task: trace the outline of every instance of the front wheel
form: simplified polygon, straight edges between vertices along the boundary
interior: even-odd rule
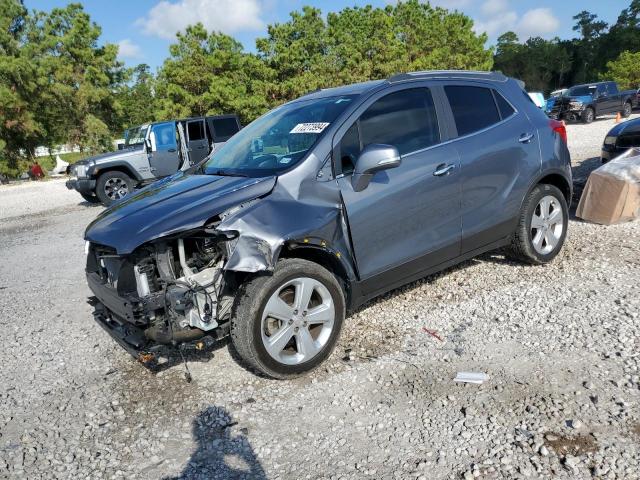
[[[632,106],[630,102],[626,102],[624,105],[622,113],[622,117],[627,118],[631,115],[632,111]]]
[[[96,186],[96,194],[99,199],[105,206],[109,206],[115,202],[123,198],[133,191],[134,184],[132,179],[125,173],[118,171],[109,171],[104,173],[98,178]]]
[[[282,259],[277,265],[272,275],[256,276],[242,287],[236,300],[231,320],[231,339],[238,354],[251,368],[271,377],[280,379],[296,377],[312,370],[329,357],[337,342],[345,315],[345,300],[343,291],[336,277],[318,264],[300,259]]]
[[[544,184],[539,184],[529,193],[523,204],[521,211],[517,228],[513,235],[510,250],[512,256],[522,261],[533,264],[543,264],[551,262],[560,251],[565,241],[568,225],[568,207],[564,196],[558,188],[552,185]]]
[[[582,119],[583,123],[588,124],[592,123],[595,119],[595,113],[593,109],[591,108],[587,108],[583,113],[582,115]]]

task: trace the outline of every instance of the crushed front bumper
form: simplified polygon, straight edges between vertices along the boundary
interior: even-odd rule
[[[89,302],[94,306],[94,319],[115,341],[136,359],[140,359],[142,354],[146,353],[151,343],[145,336],[143,330],[127,322],[118,320],[116,316],[112,315],[94,296]]]

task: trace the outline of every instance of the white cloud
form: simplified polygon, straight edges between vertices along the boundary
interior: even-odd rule
[[[261,6],[258,0],[181,0],[175,1],[162,0],[149,11],[146,17],[137,20],[136,24],[142,27],[144,33],[168,39],[173,39],[176,32],[184,30],[187,26],[200,22],[210,31],[220,31],[230,34],[238,31],[263,29],[264,23],[261,18]]]
[[[513,31],[519,36],[520,40],[526,40],[531,37],[540,36],[544,37],[558,30],[560,23],[549,8],[537,8],[526,11],[521,17],[511,9],[508,0],[486,0],[481,7],[482,16],[474,21],[474,30],[478,33],[486,32],[489,37],[494,37],[508,31]]]
[[[142,52],[139,46],[131,41],[130,39],[124,39],[116,43],[118,46],[118,57],[122,59],[129,58],[134,59],[142,57]]]
[[[508,10],[509,6],[507,0],[487,0],[482,4],[481,9],[482,13],[487,16],[492,15],[500,14]]]
[[[476,21],[473,28],[478,33],[486,32],[491,37],[495,35],[502,35],[503,33],[514,29],[514,25],[518,20],[518,15],[514,12],[506,12],[499,16],[485,21]]]
[[[551,9],[547,8],[537,8],[528,11],[524,14],[518,23],[516,30],[517,33],[524,38],[527,38],[537,36],[544,36],[557,31],[560,25],[559,21],[554,15]]]

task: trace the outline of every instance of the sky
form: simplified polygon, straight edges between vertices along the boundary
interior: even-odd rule
[[[301,9],[304,4],[319,7],[323,12],[338,11],[346,7],[370,4],[381,7],[396,0],[220,0],[85,0],[80,1],[93,20],[102,27],[101,41],[119,44],[119,58],[129,66],[147,62],[154,71],[168,55],[168,48],[178,31],[183,30],[187,25],[199,22],[203,23],[207,29],[221,31],[231,35],[241,42],[248,51],[255,51],[255,39],[266,36],[267,25],[288,20],[290,11]],[[431,0],[432,4],[464,12],[474,20],[476,30],[490,35],[488,45],[494,44],[497,37],[506,31],[513,30],[524,40],[532,36],[570,38],[574,37],[572,16],[583,10],[588,10],[609,23],[614,23],[620,11],[629,5],[629,0]],[[69,0],[24,0],[27,8],[47,11],[68,4]]]

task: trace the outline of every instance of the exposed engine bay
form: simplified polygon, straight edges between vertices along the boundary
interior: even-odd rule
[[[112,249],[93,244],[88,245],[87,276],[97,298],[95,302],[97,320],[115,336],[134,355],[156,344],[178,344],[198,339],[216,329],[220,330],[218,337],[227,333],[225,328],[230,316],[233,298],[229,290],[229,275],[225,275],[223,267],[228,256],[227,244],[230,239],[227,234],[207,229],[185,238],[165,239],[159,242],[144,245],[129,255],[119,257]]]

